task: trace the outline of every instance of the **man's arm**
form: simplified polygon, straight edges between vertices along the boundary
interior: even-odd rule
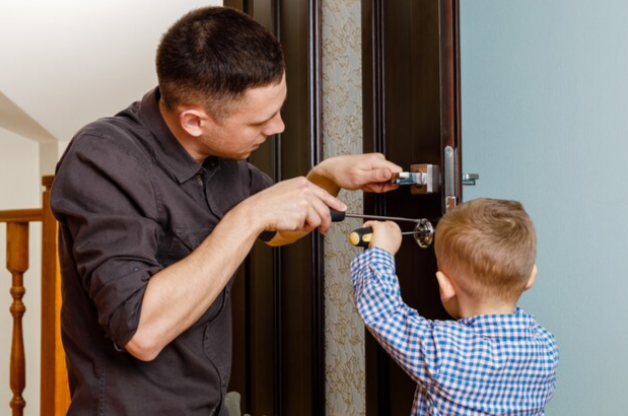
[[[270,241],[269,245],[282,245],[291,243],[304,236],[317,227],[323,235],[330,228],[331,220],[329,208],[344,211],[347,207],[335,198],[341,188],[352,190],[361,189],[374,192],[384,192],[397,188],[389,182],[395,173],[401,171],[400,167],[386,160],[380,153],[340,156],[327,159],[312,169],[307,178],[300,178],[280,183],[247,199],[227,214],[206,240],[189,256],[157,274],[149,281],[144,298],[139,328],[125,348],[139,359],[152,360],[161,349],[198,319],[217,297],[250,250],[257,236],[263,231],[277,231],[276,236]],[[183,277],[187,278],[186,284],[182,286]]]
[[[165,346],[198,320],[217,298],[250,250],[258,234],[259,229],[244,209],[236,207],[226,215],[207,238],[187,257],[155,274],[148,282],[143,299],[139,324],[137,330],[125,347],[128,352],[137,358],[147,362],[154,359]]]
[[[99,323],[110,339],[140,360],[152,360],[170,342],[200,318],[223,290],[230,278],[249,251],[254,241],[263,230],[308,231],[317,227],[328,228],[329,206],[342,211],[347,208],[344,204],[303,177],[279,183],[246,199],[229,211],[206,239],[188,256],[165,268],[157,258],[162,230],[159,221],[159,210],[150,173],[151,164],[139,154],[106,137],[85,135],[74,142],[59,167],[53,189],[52,206],[56,216],[65,227],[72,245],[66,264],[76,268],[82,280],[81,284],[94,305]]]
[[[96,307],[100,324],[113,341],[141,360],[152,360],[170,342],[197,321],[216,299],[248,252],[257,236],[264,230],[305,234],[317,227],[325,233],[330,225],[329,207],[342,211],[347,207],[328,193],[305,178],[298,178],[280,183],[250,197],[232,209],[199,247],[185,258],[165,269],[155,258],[159,242],[156,237],[159,233],[158,212],[147,166],[131,152],[111,144],[109,139],[100,137],[76,141],[57,173],[53,195],[53,210],[66,223],[74,241],[73,254],[85,288]],[[122,240],[126,244],[111,244]]]
[[[144,295],[138,329],[125,347],[127,351],[139,359],[146,361],[154,359],[165,346],[199,319],[219,295],[233,274],[249,252],[258,235],[265,230],[306,232],[318,227],[329,228],[329,221],[325,222],[325,216],[329,217],[329,207],[340,210],[346,209],[344,204],[304,178],[296,178],[278,184],[254,195],[241,203],[228,212],[208,237],[187,257],[155,274],[149,281]]]

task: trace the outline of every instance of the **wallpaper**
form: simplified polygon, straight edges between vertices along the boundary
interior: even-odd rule
[[[350,279],[350,262],[358,252],[347,240],[348,233],[362,224],[359,220],[349,219],[335,225],[325,238],[325,284],[326,407],[328,416],[365,415],[364,338],[364,327],[357,313],[352,299]],[[323,137],[325,157],[362,152],[362,122],[360,0],[322,0]],[[350,212],[362,212],[362,192],[341,191],[339,198],[346,202]]]

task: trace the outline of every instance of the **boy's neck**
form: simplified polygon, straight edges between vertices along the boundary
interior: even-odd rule
[[[515,314],[516,307],[516,303],[498,301],[496,302],[486,302],[482,303],[466,302],[459,302],[459,308],[460,318],[465,318],[480,315]]]

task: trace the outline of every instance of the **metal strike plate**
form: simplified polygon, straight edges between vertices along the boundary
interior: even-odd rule
[[[456,171],[455,162],[456,154],[452,146],[446,146],[444,150],[444,176],[443,180],[444,184],[443,186],[445,207],[447,211],[451,210],[457,205],[458,201],[455,188],[456,180]]]
[[[431,164],[413,164],[411,167],[411,173],[422,179],[417,185],[411,185],[411,194],[430,194],[440,192],[440,181],[439,166]]]
[[[473,173],[467,173],[463,175],[462,180],[462,185],[469,186],[474,186],[476,185],[476,181],[479,180],[479,174]]]

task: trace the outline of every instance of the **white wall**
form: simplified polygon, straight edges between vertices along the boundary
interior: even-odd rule
[[[39,167],[39,144],[0,128],[0,210],[5,210],[41,207],[41,201]],[[40,275],[41,265],[41,227],[39,223],[29,226],[30,236],[30,269],[24,276],[24,285],[27,291],[22,300],[27,308],[23,318],[24,337],[26,356],[30,357],[27,363],[27,385],[23,395],[28,403],[27,415],[38,415],[39,391],[40,311],[41,287]],[[6,224],[0,224],[0,334],[0,414],[10,414],[9,405],[12,395],[9,385],[9,353],[11,349],[12,319],[9,310],[12,300],[9,291],[11,287],[11,275],[6,269]]]
[[[481,178],[476,188],[465,188],[465,200],[483,196],[518,199],[523,202],[536,225],[539,239],[537,284],[524,296],[522,304],[556,335],[561,351],[557,393],[547,410],[548,416],[601,415],[623,415],[628,407],[627,303],[628,283],[628,196],[625,183],[628,160],[628,28],[628,2],[621,0],[590,1],[584,0],[476,0],[461,2],[463,163],[465,172],[478,172]]]
[[[197,7],[222,4],[222,0],[185,0],[158,2],[147,0],[118,0],[96,1],[68,0],[9,0],[0,3],[0,91],[50,133],[58,140],[69,140],[77,129],[93,119],[113,114],[155,85],[154,55],[162,33],[177,19],[186,12]]]
[[[154,68],[154,53],[163,32],[178,18],[191,9],[209,5],[221,5],[223,0],[184,0],[156,3],[149,0],[112,0],[100,2],[72,0],[15,0],[0,2],[0,91],[23,112],[58,139],[37,142],[0,128],[0,210],[10,209],[37,208],[41,206],[41,175],[52,173],[55,163],[76,130],[96,118],[111,115],[139,98],[157,83]],[[24,319],[25,339],[27,346],[27,385],[24,395],[27,402],[25,416],[39,415],[40,265],[41,227],[36,224],[31,227],[31,270],[25,277],[27,292],[24,299],[27,309]],[[12,323],[10,312],[10,274],[5,270],[6,227],[1,224],[0,229],[0,338],[0,414],[8,414],[10,397],[8,361]],[[0,121],[10,115],[0,113]]]

